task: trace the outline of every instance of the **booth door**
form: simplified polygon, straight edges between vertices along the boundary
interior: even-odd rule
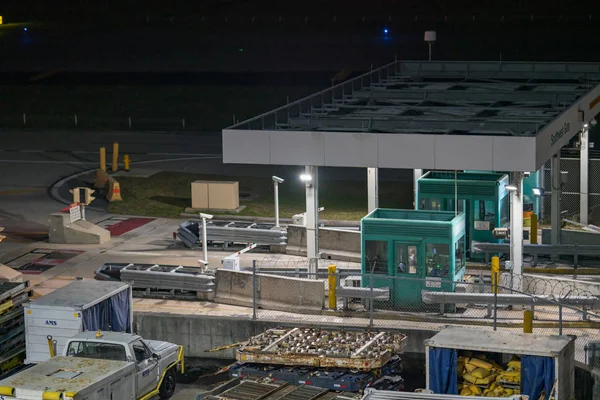
[[[394,242],[394,268],[390,271],[390,275],[394,276],[391,296],[392,303],[396,306],[402,308],[418,307],[422,304],[421,295],[421,291],[424,286],[425,271],[423,267],[424,263],[422,244],[418,242],[411,243],[401,242]]]

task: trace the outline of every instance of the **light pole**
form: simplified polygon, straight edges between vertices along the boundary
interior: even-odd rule
[[[202,244],[204,256],[204,258],[203,262],[205,266],[208,265],[208,259],[207,238],[207,230],[206,226],[207,222],[206,223],[207,219],[212,219],[214,215],[202,213],[199,214],[202,219],[202,240],[203,240]]]
[[[318,270],[319,245],[318,244],[318,211],[318,167],[314,166],[306,166],[304,173],[300,175],[300,180],[304,183],[306,190],[306,204],[305,223],[307,243],[307,257],[309,261],[309,278],[316,279]]]
[[[432,46],[434,42],[436,42],[437,37],[436,32],[437,31],[426,31],[424,35],[424,41],[428,43],[429,49],[429,55],[428,60],[431,61],[432,59]]]
[[[278,187],[279,183],[283,183],[284,179],[281,178],[276,176],[272,176],[272,178],[274,185],[274,192],[275,214],[275,226],[278,227],[280,226],[279,221],[279,204]]]

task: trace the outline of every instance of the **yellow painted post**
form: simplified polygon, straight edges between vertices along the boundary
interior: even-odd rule
[[[130,167],[130,163],[131,159],[130,159],[129,155],[125,154],[123,158],[124,169],[127,173],[129,171]]]
[[[498,293],[498,289],[500,273],[499,267],[500,267],[499,261],[499,257],[497,256],[493,256],[491,260],[491,271],[492,289],[492,293]]]
[[[112,172],[117,172],[118,168],[119,145],[118,143],[119,142],[114,142],[113,145],[112,164]]]
[[[532,333],[533,331],[533,312],[530,310],[525,310],[524,312],[523,327],[523,332],[526,333]]]
[[[55,357],[55,352],[53,344],[53,340],[52,336],[47,336],[47,340],[49,349],[50,357],[51,358]]]
[[[100,169],[105,172],[106,172],[106,149],[105,147],[101,147],[100,150]]]
[[[533,244],[538,244],[538,218],[537,214],[533,213],[531,216],[530,238],[530,243]]]
[[[337,309],[336,286],[337,285],[336,274],[336,266],[332,264],[328,266],[328,282],[329,290],[328,288],[329,309],[333,310]]]

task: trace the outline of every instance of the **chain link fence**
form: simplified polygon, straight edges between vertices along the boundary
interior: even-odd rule
[[[253,274],[253,319],[324,326],[351,326],[369,329],[429,330],[436,331],[450,325],[466,325],[474,329],[503,330],[523,332],[524,310],[533,310],[533,333],[552,335],[573,335],[576,339],[576,360],[585,363],[591,362],[600,369],[600,360],[589,356],[596,342],[600,343],[600,311],[600,298],[576,281],[526,275],[517,277],[509,273],[501,273],[498,285],[498,291],[494,292],[489,271],[475,275],[465,276],[462,280],[453,282],[442,276],[422,277],[410,270],[393,276],[376,273],[362,274],[359,264],[346,262],[323,262],[316,273],[309,273],[307,260],[290,259],[270,260],[254,261]],[[314,308],[314,290],[303,293],[281,293],[278,297],[286,299],[286,307],[274,307],[263,296],[261,277],[267,275],[303,279],[322,284],[322,309]],[[336,284],[336,296],[334,301],[329,288],[329,283]],[[325,266],[336,265],[335,275],[331,275]],[[289,286],[282,284],[281,291],[289,291]],[[442,294],[441,301],[439,295],[442,291],[450,294]]]
[[[567,172],[567,178],[562,187],[561,204],[562,218],[578,222],[580,221],[580,198],[581,194],[580,183],[580,160],[573,151],[566,156],[561,157],[561,171]],[[588,223],[595,225],[600,225],[600,156],[589,157],[588,200]],[[551,163],[549,160],[544,167],[544,184],[545,192],[550,194],[552,189],[551,172]],[[551,195],[544,196],[543,205],[543,223],[550,223],[551,213]]]

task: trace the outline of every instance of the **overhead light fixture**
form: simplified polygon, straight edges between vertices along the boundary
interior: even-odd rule
[[[540,197],[543,196],[544,192],[544,189],[540,187],[534,187],[532,189],[534,196]]]
[[[592,120],[590,122],[591,125],[594,126],[597,124],[597,120],[594,118],[592,118]]]
[[[518,189],[516,185],[506,185],[505,188],[507,191],[512,192],[517,191]]]
[[[309,174],[301,174],[300,176],[300,180],[304,182],[311,182],[312,180],[312,176]]]
[[[589,125],[587,124],[589,123],[584,123],[583,126],[583,128],[587,129]]]

